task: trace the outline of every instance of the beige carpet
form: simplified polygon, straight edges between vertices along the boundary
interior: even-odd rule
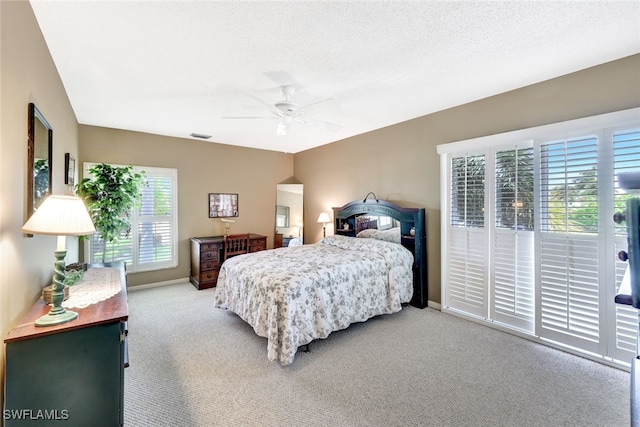
[[[190,283],[129,292],[129,345],[130,367],[125,370],[125,426],[590,426],[629,426],[629,373],[578,357],[430,309],[408,308],[397,314],[379,317],[334,333],[327,339],[312,343],[310,353],[298,353],[292,366],[282,367],[266,359],[266,338],[257,337],[251,328],[233,313],[212,307],[214,289],[198,291]]]

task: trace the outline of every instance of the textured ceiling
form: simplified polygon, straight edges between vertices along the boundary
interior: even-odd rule
[[[213,142],[294,153],[640,52],[640,1],[471,1],[332,2],[142,1],[76,1],[30,0],[79,123],[186,138],[192,133],[211,135]],[[268,106],[282,99],[279,85],[292,84],[297,90],[290,100],[301,106],[329,99],[302,110],[306,124],[293,122],[284,136],[275,135],[279,120]],[[228,119],[239,116],[274,117],[270,119]]]

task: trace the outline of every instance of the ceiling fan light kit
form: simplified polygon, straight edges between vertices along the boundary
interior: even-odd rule
[[[336,124],[313,119],[305,115],[304,109],[333,100],[329,98],[301,106],[291,101],[291,97],[296,93],[296,88],[292,85],[284,85],[279,88],[284,98],[272,104],[268,102],[260,100],[260,102],[272,108],[270,111],[273,116],[252,116],[222,117],[226,119],[280,119],[276,129],[276,135],[281,136],[287,135],[293,122],[304,125],[316,123],[324,125],[324,128],[331,131],[337,131],[341,129],[341,125]]]

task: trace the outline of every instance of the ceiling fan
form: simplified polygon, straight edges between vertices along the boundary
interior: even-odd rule
[[[324,126],[325,129],[332,131],[337,131],[341,129],[341,125],[311,118],[306,114],[306,110],[311,107],[334,100],[330,98],[300,106],[290,100],[296,91],[296,88],[292,85],[282,85],[280,89],[283,99],[273,104],[254,96],[251,97],[270,108],[271,116],[232,116],[222,117],[225,119],[267,119],[272,120],[277,119],[278,123],[276,129],[276,134],[280,136],[288,134],[290,128],[293,123],[304,124],[316,124]]]

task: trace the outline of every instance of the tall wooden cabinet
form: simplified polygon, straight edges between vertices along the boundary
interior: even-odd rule
[[[191,253],[191,265],[190,282],[199,290],[215,287],[217,282],[218,274],[220,267],[224,258],[224,236],[211,236],[209,237],[195,237],[190,239]],[[266,236],[250,233],[250,252],[256,252],[266,249]]]
[[[3,412],[6,427],[19,426],[123,426],[124,384],[124,368],[127,363],[126,341],[128,312],[124,263],[120,263],[93,265],[89,268],[112,267],[119,271],[121,291],[112,297],[84,308],[73,310],[79,313],[79,318],[64,324],[46,327],[36,327],[33,321],[49,311],[49,307],[40,298],[18,326],[10,330],[4,341],[6,346],[5,407]]]

